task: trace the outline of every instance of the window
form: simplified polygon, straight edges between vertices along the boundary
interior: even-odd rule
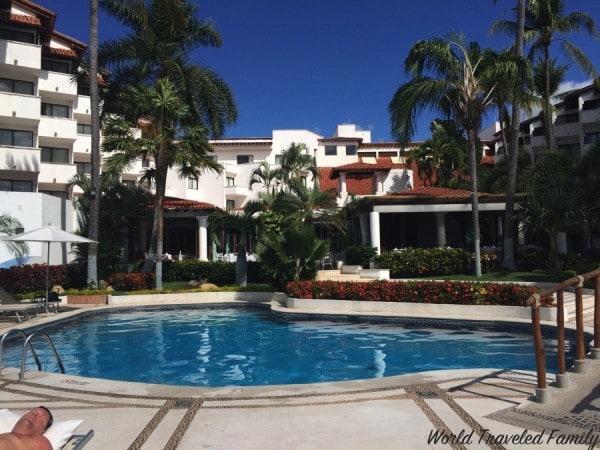
[[[198,179],[194,177],[188,177],[188,189],[194,190],[198,190]]]
[[[13,130],[4,129],[0,129],[0,145],[16,146],[21,147],[33,147],[33,132],[29,131]]]
[[[149,159],[146,157],[142,157],[141,162],[142,167],[144,168],[148,168],[149,166]]]
[[[333,145],[326,145],[325,148],[325,155],[328,156],[333,156],[337,155],[337,146]]]
[[[497,154],[500,155],[504,155],[506,153],[505,148],[504,146],[500,146],[497,151]]]
[[[245,164],[253,162],[253,155],[237,155],[237,164]]]
[[[33,181],[11,180],[0,180],[0,191],[28,192],[33,192]]]
[[[233,200],[227,199],[226,202],[226,211],[230,212],[231,211],[235,209],[235,201]]]
[[[205,159],[208,160],[212,161],[216,161],[217,159],[215,155],[205,155]]]
[[[91,125],[78,123],[77,126],[77,133],[79,134],[86,135],[90,135],[92,134]]]
[[[11,29],[7,28],[0,28],[0,39],[15,41],[32,44],[37,44],[37,33],[33,31],[28,31]]]
[[[556,118],[555,123],[556,125],[560,125],[570,123],[575,123],[579,122],[579,115],[577,114],[563,114],[565,115],[561,115]]]
[[[65,148],[47,147],[41,147],[41,161],[46,163],[67,164],[69,163],[69,149]]]
[[[538,127],[534,129],[532,134],[534,137],[537,136],[541,136],[545,135],[545,129],[542,127]]]
[[[91,175],[91,163],[89,162],[75,162],[75,163],[77,170],[77,174],[82,175]]]
[[[346,155],[348,156],[352,156],[357,154],[357,146],[355,145],[347,145],[346,148]]]
[[[32,82],[17,80],[2,78],[0,78],[0,91],[20,94],[29,95],[34,95],[34,85]]]
[[[275,164],[280,165],[282,161],[282,155],[275,155]]]
[[[41,112],[42,115],[47,116],[65,118],[69,118],[69,107],[64,105],[52,104],[46,103],[42,103]]]
[[[600,108],[600,99],[597,99],[593,100],[589,100],[584,103],[582,109],[585,110],[592,110]]]
[[[233,187],[231,186],[235,186],[235,178],[231,177],[226,177],[226,186]]]
[[[57,60],[51,59],[47,59],[43,58],[42,61],[42,70],[64,73],[71,73],[71,66],[70,62],[66,61]]]
[[[594,132],[592,133],[586,133],[584,139],[584,144],[593,144],[600,143],[600,132]]]
[[[301,182],[304,187],[308,186],[307,185],[307,178],[306,176],[302,176],[301,178]]]

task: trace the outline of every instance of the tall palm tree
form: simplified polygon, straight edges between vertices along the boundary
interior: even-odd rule
[[[302,143],[299,144],[293,143],[281,153],[281,158],[280,175],[282,182],[288,190],[295,181],[301,181],[305,175],[310,174],[316,182],[318,178],[318,170],[314,156],[308,154],[306,145]]]
[[[14,217],[7,214],[0,214],[0,237],[8,236],[14,234],[16,230],[22,228],[22,225],[20,221]],[[27,255],[29,251],[28,245],[24,242],[17,242],[0,240],[12,255],[19,261]]]
[[[105,124],[103,150],[112,154],[107,160],[107,168],[109,172],[121,172],[139,158],[145,156],[151,156],[155,163],[154,167],[145,174],[146,178],[154,181],[156,186],[151,244],[149,254],[144,266],[144,271],[150,271],[156,259],[156,289],[162,289],[163,221],[163,201],[165,196],[167,172],[171,167],[176,167],[181,178],[199,177],[203,170],[221,171],[221,166],[208,156],[212,151],[206,136],[207,132],[202,126],[188,126],[190,111],[177,94],[176,89],[169,80],[162,79],[157,82],[155,87],[130,87],[122,98],[130,105],[132,115],[129,119],[118,116],[107,117]],[[133,130],[136,126],[142,129],[142,138],[136,138]]]
[[[483,116],[493,103],[493,92],[495,88],[495,82],[508,74],[512,75],[516,69],[514,62],[502,64],[485,64],[488,60],[476,42],[467,43],[463,36],[451,34],[447,39],[436,38],[415,43],[405,61],[405,71],[412,79],[399,87],[388,107],[391,118],[391,131],[402,144],[408,142],[415,132],[417,114],[425,108],[429,107],[457,121],[465,131],[469,150],[472,216],[474,237],[475,263],[475,274],[481,276],[479,211],[477,177],[477,158],[480,143],[478,138]]]
[[[100,167],[101,163],[100,146],[99,90],[98,83],[98,0],[90,0],[90,44],[89,49],[90,65],[89,76],[91,111],[91,180],[92,188],[90,191],[90,204],[88,228],[88,238],[94,241],[89,244],[87,263],[87,281],[88,285],[97,285],[98,279],[98,243],[99,230],[100,188]]]
[[[525,13],[524,40],[531,43],[529,57],[533,63],[540,57],[545,69],[545,82],[543,95],[544,103],[544,115],[547,148],[555,150],[556,146],[553,131],[553,109],[551,101],[552,97],[550,88],[551,76],[551,48],[554,44],[558,44],[571,61],[577,65],[588,76],[596,78],[598,74],[591,61],[583,51],[570,41],[566,39],[565,35],[577,32],[585,32],[592,36],[597,36],[595,21],[587,12],[576,12],[566,14],[564,0],[530,0]],[[511,21],[497,21],[492,26],[492,33],[504,33],[514,36],[518,31],[519,23]]]
[[[200,46],[220,47],[221,38],[212,21],[197,19],[197,5],[192,0],[99,0],[100,6],[109,14],[129,29],[124,37],[104,42],[100,49],[100,59],[103,65],[111,69],[111,93],[105,100],[105,108],[111,112],[120,112],[128,107],[118,93],[128,85],[154,85],[158,79],[167,78],[171,81],[174,90],[188,109],[187,122],[203,125],[213,137],[221,136],[226,126],[234,122],[237,117],[237,109],[231,90],[223,79],[211,68],[197,64],[192,60],[191,53]]]
[[[280,170],[272,167],[270,165],[267,161],[264,161],[252,172],[249,185],[251,189],[255,184],[259,184],[265,187],[267,192],[274,193],[280,182],[281,173]]]

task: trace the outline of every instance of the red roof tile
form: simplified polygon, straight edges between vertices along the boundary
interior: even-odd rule
[[[481,164],[491,165],[495,164],[495,160],[494,156],[492,156],[484,155],[481,160]]]
[[[391,196],[413,196],[436,197],[453,197],[457,198],[470,197],[471,193],[470,191],[442,188],[427,186],[422,186],[413,189],[397,193],[389,194]]]
[[[77,58],[79,55],[74,51],[70,49],[54,48],[56,47],[45,46],[44,49],[47,53],[53,56],[57,56],[73,58]]]
[[[329,175],[334,178],[338,177],[340,172],[365,172],[388,171],[395,168],[406,168],[406,164],[401,164],[393,163],[390,157],[381,157],[376,159],[376,163],[374,164],[363,162],[362,158],[357,162],[335,167]]]
[[[11,13],[10,16],[10,22],[25,25],[36,26],[38,27],[42,25],[41,21],[38,17]]]
[[[374,192],[373,181],[371,176],[362,176],[352,175],[346,178],[346,189],[349,194],[358,195],[372,195]],[[331,172],[336,168],[328,167],[319,168],[320,182],[319,186],[322,191],[332,190],[339,191],[338,180],[330,178]]]
[[[212,210],[217,209],[215,205],[209,203],[173,197],[165,197],[163,203],[163,209],[171,211],[182,210]]]

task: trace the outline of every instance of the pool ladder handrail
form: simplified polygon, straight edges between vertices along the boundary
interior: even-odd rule
[[[51,349],[57,363],[59,367],[61,374],[65,374],[65,369],[61,359],[51,338],[47,333],[43,332],[32,332],[26,339],[23,345],[20,370],[19,376],[19,380],[23,380],[25,376],[25,364],[27,353],[28,344],[29,344],[29,348],[33,349],[31,342],[32,339],[39,336],[44,338],[48,343]]]
[[[14,328],[8,330],[0,339],[0,375],[4,367],[3,364],[3,360],[4,344],[7,338],[12,335],[16,334],[21,336],[27,344],[28,335],[22,330]],[[29,343],[30,348],[39,371],[42,371],[42,366],[38,356],[33,347],[31,343]]]

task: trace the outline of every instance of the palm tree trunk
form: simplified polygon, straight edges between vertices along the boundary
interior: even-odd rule
[[[482,273],[481,264],[480,236],[479,215],[478,189],[477,172],[477,132],[473,129],[467,129],[469,149],[470,177],[471,179],[471,199],[472,213],[473,235],[473,239],[475,259],[475,276],[480,277]]]
[[[240,238],[240,243],[238,247],[238,252],[235,264],[235,274],[236,284],[243,286],[247,286],[247,268],[246,247],[245,243],[246,239],[243,232]]]
[[[514,236],[515,224],[515,201],[518,166],[519,136],[520,128],[520,104],[516,95],[512,99],[511,123],[510,138],[510,147],[506,147],[508,159],[508,176],[506,192],[506,199],[503,242],[503,259],[502,266],[507,269],[512,270],[516,270]],[[526,0],[518,0],[517,5],[517,31],[515,43],[515,54],[518,56],[523,56],[524,37]]]
[[[550,270],[557,275],[560,271],[560,264],[558,250],[558,241],[559,231],[553,227],[550,231],[550,251],[549,259]]]
[[[498,105],[499,125],[500,123],[501,131],[501,137],[502,141],[505,151],[505,157],[509,155],[510,149],[509,149],[507,137],[506,132],[506,125],[503,118],[504,106],[505,105]]]
[[[91,121],[92,136],[91,149],[91,184],[90,207],[88,230],[88,238],[94,241],[98,241],[99,231],[100,174],[100,169],[101,161],[99,139],[100,141],[99,107],[98,76],[98,0],[90,0],[90,81]],[[87,281],[88,285],[97,285],[98,281],[98,244],[94,243],[90,243],[88,248],[87,269]]]
[[[545,45],[544,52],[545,80],[544,93],[544,107],[546,142],[548,149],[555,150],[555,143],[553,129],[553,115],[552,111],[550,86],[551,82],[551,64],[549,52],[549,47]]]

